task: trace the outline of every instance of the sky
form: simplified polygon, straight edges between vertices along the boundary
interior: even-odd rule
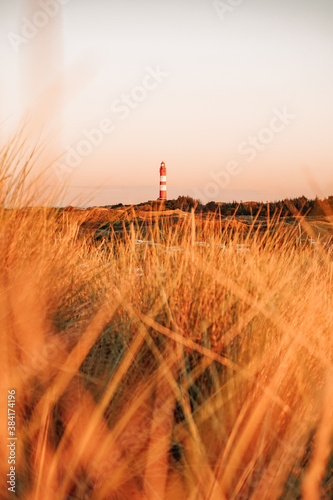
[[[136,203],[158,198],[159,192],[159,165],[164,160],[167,168],[168,199],[188,194],[204,201],[226,201],[275,200],[304,194],[308,196],[333,194],[332,158],[333,144],[331,137],[333,114],[333,2],[329,0],[76,0],[6,0],[1,3],[0,27],[2,71],[0,77],[1,140],[17,128],[23,116],[30,116],[26,132],[31,143],[40,141],[45,145],[44,164],[51,164],[48,181],[53,188],[66,187],[66,203],[98,205]]]

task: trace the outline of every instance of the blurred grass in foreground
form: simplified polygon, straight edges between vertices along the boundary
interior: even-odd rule
[[[333,497],[332,461],[333,389],[332,364],[332,255],[328,247],[297,244],[298,227],[288,227],[275,215],[265,233],[254,229],[247,234],[209,221],[198,222],[193,215],[176,223],[168,219],[146,226],[144,236],[135,220],[120,238],[111,233],[111,241],[99,246],[80,236],[78,224],[53,209],[24,207],[40,200],[26,179],[33,158],[15,173],[11,170],[21,146],[17,143],[2,151],[0,230],[0,326],[2,343],[0,353],[1,443],[7,442],[7,390],[16,388],[17,451],[16,462],[16,495],[9,494],[4,479],[9,470],[6,447],[1,445],[1,499],[18,497],[26,500],[95,499],[198,499],[316,499]],[[250,252],[239,252],[237,244],[249,244]],[[160,245],[135,244],[142,238]],[[303,231],[310,230],[303,220]]]

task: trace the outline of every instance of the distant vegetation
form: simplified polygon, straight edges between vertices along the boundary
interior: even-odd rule
[[[224,216],[231,216],[235,214],[242,216],[257,216],[259,213],[262,217],[271,214],[278,213],[282,216],[291,216],[298,212],[312,216],[323,216],[333,210],[333,195],[327,198],[322,200],[318,198],[309,199],[304,196],[266,203],[253,201],[245,202],[239,202],[235,201],[227,203],[211,201],[205,204],[189,196],[179,196],[177,199],[164,201],[164,206],[166,210],[172,210],[179,209],[189,212],[194,209],[196,213],[207,213],[218,212]],[[144,210],[151,210],[151,204],[147,203],[140,203],[135,206]],[[124,205],[120,204],[114,205],[108,205],[109,208],[120,208]]]

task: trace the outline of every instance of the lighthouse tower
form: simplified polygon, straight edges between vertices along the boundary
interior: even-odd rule
[[[159,200],[163,201],[167,200],[167,196],[166,177],[166,170],[165,163],[163,162],[161,163],[160,172],[160,193]]]

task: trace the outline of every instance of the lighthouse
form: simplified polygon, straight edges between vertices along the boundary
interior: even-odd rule
[[[164,201],[167,200],[167,196],[166,179],[166,169],[165,164],[166,163],[162,162],[160,168],[160,194],[159,199],[160,201]]]

